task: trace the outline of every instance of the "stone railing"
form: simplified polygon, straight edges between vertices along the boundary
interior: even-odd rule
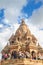
[[[43,65],[43,60],[37,60],[25,59],[14,59],[10,60],[2,61],[0,65]]]

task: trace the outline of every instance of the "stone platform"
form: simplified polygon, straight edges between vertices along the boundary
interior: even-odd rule
[[[11,59],[13,60],[9,60],[3,61],[1,62],[0,65],[43,65],[43,60],[38,60],[26,59]]]

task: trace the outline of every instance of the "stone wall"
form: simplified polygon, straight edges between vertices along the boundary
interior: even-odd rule
[[[1,65],[1,61],[0,60],[0,65]]]
[[[43,60],[37,60],[25,59],[17,59],[13,60],[14,59],[10,60],[2,61],[0,65],[43,65]]]

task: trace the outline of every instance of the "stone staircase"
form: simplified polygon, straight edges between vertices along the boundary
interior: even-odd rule
[[[37,60],[25,59],[14,59],[10,60],[2,61],[0,65],[43,65],[43,60]]]

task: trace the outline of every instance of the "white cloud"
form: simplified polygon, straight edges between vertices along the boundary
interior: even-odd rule
[[[30,19],[30,21],[28,21],[34,25],[38,26],[39,27],[43,27],[43,6],[38,9],[34,11],[33,12],[32,16],[28,19]]]
[[[3,18],[4,23],[9,24],[9,20],[5,18],[4,20]]]
[[[5,16],[7,20],[8,18],[9,23],[12,24],[15,22],[16,24],[17,22],[17,17],[21,14],[20,11],[21,10],[23,5],[26,4],[26,0],[0,0],[0,8],[5,8]]]
[[[10,29],[5,29],[4,31],[0,33],[0,52],[2,49],[2,47],[3,49],[6,44],[10,35],[11,35],[12,29],[10,32]]]
[[[3,24],[0,24],[0,28],[4,27],[3,26]]]

